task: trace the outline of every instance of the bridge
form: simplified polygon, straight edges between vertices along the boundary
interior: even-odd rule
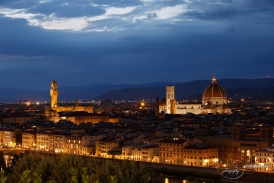
[[[25,149],[21,148],[17,148],[8,147],[4,148],[0,148],[0,151],[4,152],[3,153],[3,155],[15,156],[13,155],[17,154],[15,155],[20,155],[20,154],[25,152]]]

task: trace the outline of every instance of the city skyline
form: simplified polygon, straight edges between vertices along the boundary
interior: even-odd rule
[[[13,1],[1,1],[0,6],[0,38],[1,43],[0,50],[0,75],[2,87],[13,87],[35,89],[47,89],[50,82],[55,79],[63,86],[87,85],[87,84],[107,82],[117,84],[131,84],[157,82],[184,82],[201,79],[206,80],[216,73],[218,79],[231,78],[261,78],[274,76],[273,69],[273,51],[274,41],[273,28],[274,2],[270,0],[264,0],[256,2],[249,0],[242,1],[224,0],[208,0],[204,1],[192,0],[158,1],[154,0],[114,1],[84,0],[75,2],[70,0],[66,1],[56,1],[46,0],[25,2],[20,0]]]

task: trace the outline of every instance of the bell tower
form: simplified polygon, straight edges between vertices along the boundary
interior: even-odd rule
[[[171,104],[171,100],[174,100],[175,98],[175,91],[174,93],[175,86],[166,86],[166,112],[167,114],[171,114],[171,106],[172,108]]]
[[[51,105],[52,109],[54,107],[58,107],[58,92],[57,83],[54,79],[51,83],[50,95],[51,97]]]

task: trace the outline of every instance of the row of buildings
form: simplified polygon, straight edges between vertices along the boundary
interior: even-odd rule
[[[28,130],[21,132],[22,138],[22,143],[21,147],[30,150],[61,154],[70,154],[92,156],[98,157],[122,159],[147,162],[162,163],[182,165],[206,167],[218,165],[218,148],[213,146],[209,146],[201,143],[201,141],[182,140],[182,139],[168,137],[163,134],[157,137],[148,137],[143,135],[125,134],[116,136],[100,134],[98,135],[89,135],[85,134],[85,130],[73,130],[65,132],[36,132]],[[17,147],[16,140],[20,134],[20,132],[13,130],[0,130],[0,142],[2,147]]]
[[[0,130],[0,140],[1,146],[15,147],[18,139],[21,134],[22,142],[21,147],[26,149],[51,153],[55,153],[83,155],[107,158],[123,159],[137,161],[160,163],[172,164],[189,166],[210,167],[215,167],[220,166],[220,162],[224,165],[236,161],[240,161],[245,164],[247,169],[254,169],[258,171],[266,171],[270,172],[274,171],[274,147],[271,148],[273,129],[269,127],[259,127],[260,132],[256,135],[244,134],[244,127],[240,124],[234,124],[232,128],[231,136],[218,136],[218,138],[211,136],[196,137],[191,139],[183,138],[175,134],[171,135],[163,132],[150,135],[144,135],[148,132],[133,132],[126,131],[117,132],[114,130],[94,135],[86,134],[84,129],[40,131],[26,130],[20,133],[18,130]]]

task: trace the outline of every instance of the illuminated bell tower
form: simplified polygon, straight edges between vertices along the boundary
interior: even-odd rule
[[[51,107],[58,107],[58,92],[57,83],[55,80],[51,82],[50,97],[51,95]]]
[[[174,100],[175,100],[175,91],[174,93],[175,86],[166,86],[166,112],[167,114],[171,114],[171,106],[172,108],[171,104],[171,101]]]

